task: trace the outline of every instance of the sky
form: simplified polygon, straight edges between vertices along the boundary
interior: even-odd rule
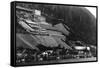
[[[87,9],[96,17],[96,8],[94,7],[84,7]]]

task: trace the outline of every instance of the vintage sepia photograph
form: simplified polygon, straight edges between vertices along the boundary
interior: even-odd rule
[[[11,59],[12,63],[12,65],[18,66],[35,65],[57,64],[69,63],[84,62],[88,62],[97,61],[97,6],[76,5],[59,4],[49,3],[45,3],[27,2],[12,2],[12,7],[13,15],[11,15],[13,20],[11,23],[13,27],[11,28],[13,37],[11,42],[13,42],[11,46],[12,51],[14,51],[10,53],[13,54],[13,58]],[[93,12],[89,9],[92,9],[96,12]]]

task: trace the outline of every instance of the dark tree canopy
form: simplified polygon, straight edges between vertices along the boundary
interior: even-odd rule
[[[54,16],[59,19],[63,19],[65,21],[63,23],[67,25],[71,30],[71,32],[74,34],[71,34],[71,37],[76,39],[77,37],[77,40],[81,40],[87,43],[96,45],[97,44],[96,41],[96,18],[91,14],[93,13],[89,13],[91,12],[86,9],[87,8],[82,7],[68,6],[56,6],[54,10],[53,8]]]

